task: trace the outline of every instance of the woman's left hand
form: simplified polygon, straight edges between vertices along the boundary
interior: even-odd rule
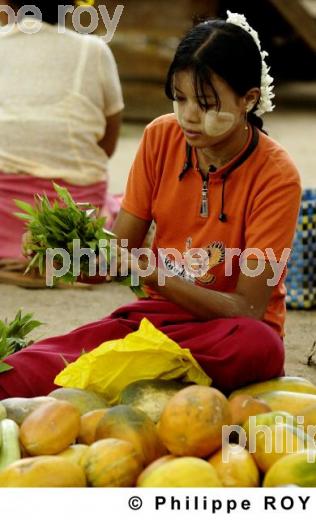
[[[123,247],[116,246],[111,249],[110,271],[109,275],[111,277],[132,275],[132,278],[137,286],[140,278],[141,278],[144,283],[149,284],[154,283],[157,277],[157,269],[155,263],[155,259],[153,253],[151,258],[144,254],[136,256]]]

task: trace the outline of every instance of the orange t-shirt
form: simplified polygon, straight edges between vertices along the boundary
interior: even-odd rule
[[[172,113],[158,118],[146,127],[142,141],[131,169],[122,206],[128,212],[142,219],[156,222],[156,231],[153,247],[156,257],[158,249],[175,248],[183,255],[190,248],[202,248],[209,255],[209,269],[206,275],[194,281],[206,288],[224,292],[231,292],[235,290],[240,272],[240,254],[230,257],[229,248],[237,248],[241,253],[247,248],[255,248],[263,252],[265,258],[269,258],[266,248],[271,248],[278,263],[281,259],[283,250],[291,247],[300,204],[301,187],[298,171],[285,150],[271,138],[255,129],[244,148],[232,161],[209,175],[208,188],[208,217],[201,216],[201,207],[203,180],[201,174],[194,165],[196,161],[195,150],[192,150],[192,163],[181,177],[187,154],[185,136]],[[285,292],[284,279],[286,274],[285,270],[274,288],[263,320],[277,331],[280,336],[284,336],[285,304]],[[186,276],[180,264],[174,261],[172,255],[162,256],[162,262],[181,276]],[[227,222],[223,222],[218,218],[222,211],[222,195]],[[231,275],[224,274],[228,260],[231,266]],[[223,194],[223,173],[231,170],[226,180]],[[249,251],[247,257],[257,257],[257,253]]]

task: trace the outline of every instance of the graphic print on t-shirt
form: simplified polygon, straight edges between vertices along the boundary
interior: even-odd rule
[[[207,253],[207,270],[204,269],[204,274],[200,276],[194,275],[194,267],[192,264],[190,270],[187,269],[185,265],[183,255],[181,262],[171,253],[164,254],[160,251],[159,253],[161,265],[165,266],[165,269],[184,279],[193,283],[197,283],[204,286],[214,284],[216,280],[216,276],[212,272],[213,268],[225,261],[225,246],[223,242],[217,241],[213,241],[209,245],[197,249]],[[192,248],[192,237],[187,237],[185,248],[185,253],[188,253]],[[192,250],[193,256],[194,258],[194,253]]]
[[[216,276],[212,273],[212,269],[221,263],[223,263],[225,259],[225,246],[223,242],[215,241],[211,243],[205,248],[202,248],[208,253],[208,270],[203,276],[195,278],[197,283],[203,285],[207,285],[214,284],[216,280]]]

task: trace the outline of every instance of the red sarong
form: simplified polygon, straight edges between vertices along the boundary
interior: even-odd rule
[[[5,174],[0,172],[0,258],[22,259],[21,244],[22,236],[25,231],[25,222],[15,216],[14,212],[20,211],[15,204],[14,199],[22,200],[30,204],[34,204],[34,194],[46,194],[50,201],[56,200],[56,193],[53,187],[53,180],[43,179],[28,175]],[[106,181],[100,182],[87,186],[80,186],[72,185],[57,178],[56,183],[67,188],[76,202],[88,202],[101,209],[101,214],[107,216],[106,228],[111,228],[114,219],[119,210],[120,204],[120,198],[108,194]]]
[[[65,366],[63,358],[70,362],[74,361],[81,354],[83,349],[87,352],[97,347],[103,342],[124,337],[129,333],[138,329],[141,320],[145,317],[156,327],[184,348],[188,348],[205,371],[213,380],[213,386],[227,393],[241,386],[283,375],[284,353],[283,342],[273,329],[261,321],[250,318],[240,317],[215,319],[208,321],[199,321],[178,306],[168,301],[140,300],[119,308],[109,316],[81,327],[67,334],[43,340],[7,358],[7,362],[15,369],[0,375],[0,399],[13,396],[28,397],[47,394],[55,388],[53,381],[55,377]]]

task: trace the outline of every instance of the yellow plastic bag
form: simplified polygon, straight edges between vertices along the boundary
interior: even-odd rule
[[[116,403],[120,393],[128,384],[141,379],[162,379],[167,380],[180,379],[184,382],[190,382],[202,385],[211,385],[211,380],[193,357],[188,349],[183,349],[179,345],[153,326],[147,319],[143,319],[138,330],[129,334],[123,339],[108,341],[88,353],[83,355],[57,375],[54,382],[60,386],[92,390],[104,394],[111,405]]]

